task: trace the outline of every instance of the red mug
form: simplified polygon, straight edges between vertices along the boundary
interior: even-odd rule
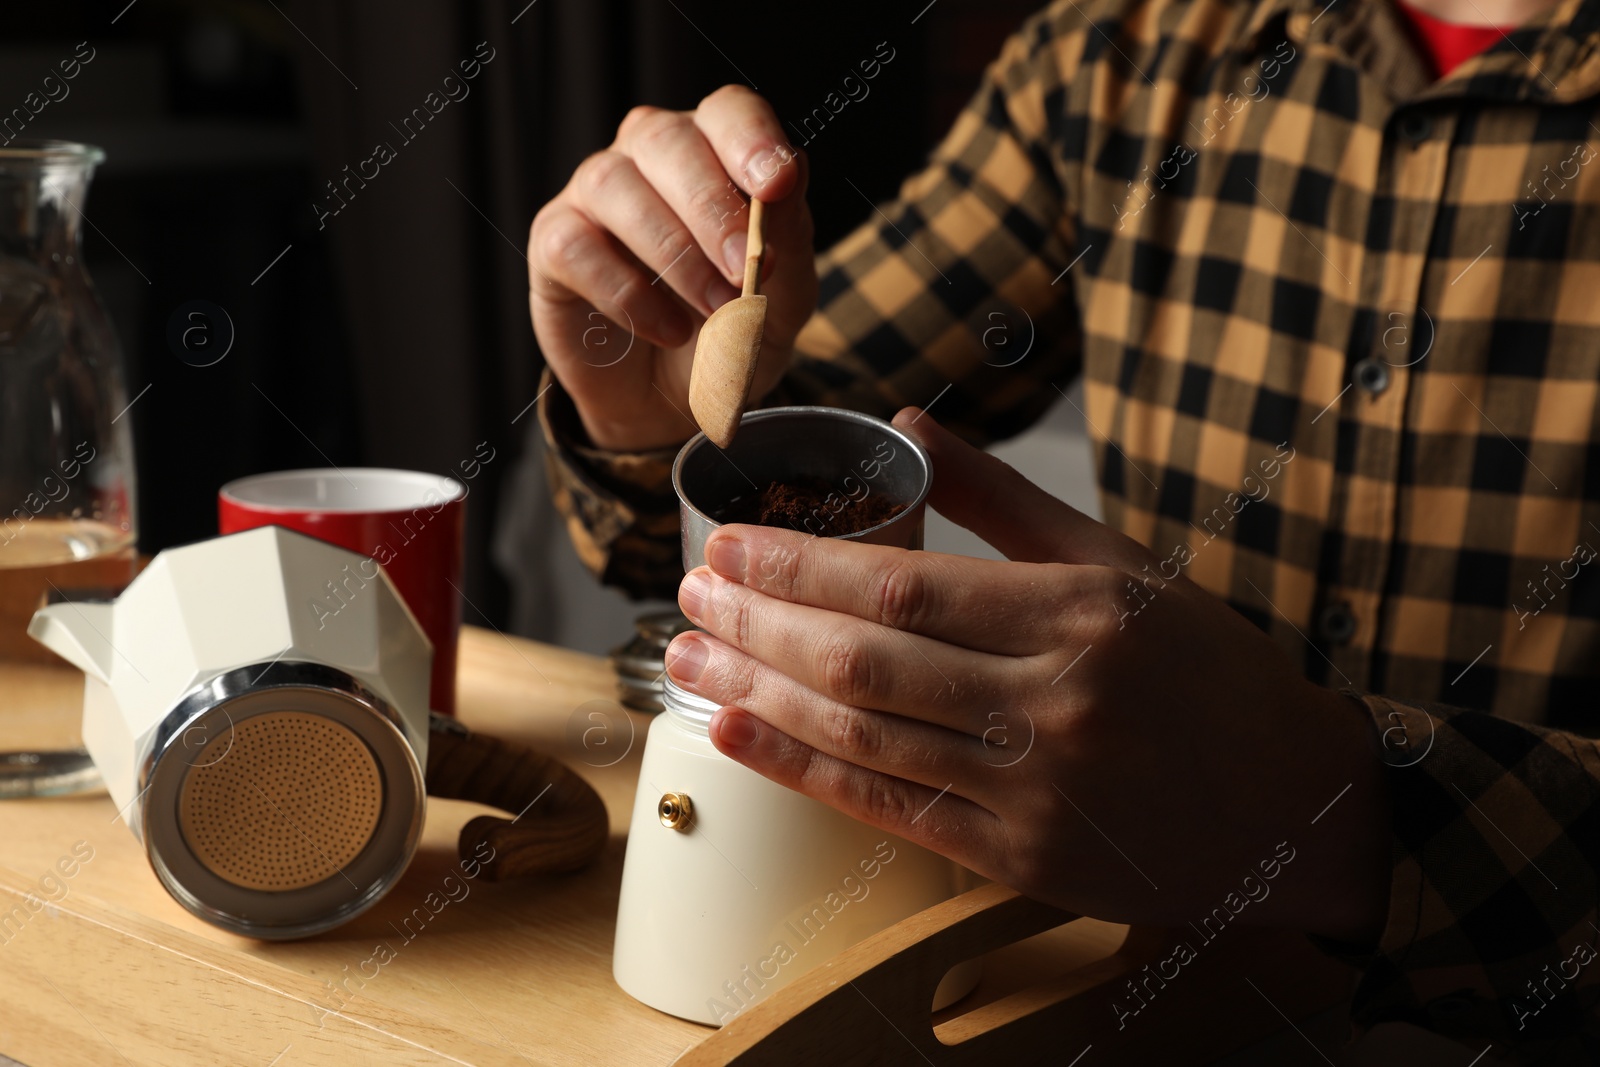
[[[282,526],[365,555],[381,566],[433,645],[430,701],[433,710],[449,715],[455,714],[455,682],[460,615],[466,487],[453,479],[410,471],[368,468],[284,471],[250,476],[227,483],[219,492],[219,531],[224,535],[268,525]],[[335,588],[323,610],[336,614],[340,602]]]

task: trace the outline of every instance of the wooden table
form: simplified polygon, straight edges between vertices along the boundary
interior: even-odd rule
[[[407,943],[390,924],[416,907],[455,869],[455,833],[478,809],[460,802],[431,801],[420,852],[398,886],[371,911],[329,934],[294,943],[263,943],[229,935],[192,917],[166,895],[107,795],[0,802],[0,917],[32,893],[57,899],[17,929],[0,927],[0,1052],[33,1067],[116,1065],[291,1067],[453,1063],[498,1066],[669,1064],[714,1031],[655,1012],[623,994],[611,978],[611,951],[627,821],[648,719],[615,705],[612,669],[600,659],[468,627],[461,642],[461,719],[476,729],[558,752],[599,790],[611,814],[613,840],[599,863],[582,874],[495,885],[477,882]],[[0,667],[0,748],[57,747],[75,737],[82,676],[66,668]],[[1136,1045],[1096,1052],[1095,1062],[1140,1062],[1159,1029],[1172,1049],[1229,1048],[1229,1034],[1284,1029],[1238,980],[1227,993],[1252,1019],[1220,1008],[1209,978],[1173,996],[1167,1019],[1153,1019]],[[1121,941],[1124,927],[1082,920],[1014,946],[965,1005],[983,1004],[1036,979],[1056,977]],[[1321,992],[1288,989],[1305,967],[1266,980],[1290,1013],[1304,1016]],[[901,1040],[887,1027],[861,1038],[862,1062],[877,1062],[870,1049],[897,1047]],[[60,883],[40,883],[73,849],[93,854]],[[368,980],[359,974],[382,941],[395,955]],[[609,715],[610,734],[580,742],[595,710]],[[1063,1035],[1063,1064],[1094,1036]],[[1253,935],[1241,929],[1237,950],[1249,952]],[[1197,1028],[1175,1039],[1174,1026]],[[334,991],[342,979],[355,996]]]

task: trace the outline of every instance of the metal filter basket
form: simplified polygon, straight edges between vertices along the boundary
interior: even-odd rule
[[[746,412],[731,447],[719,450],[702,432],[685,444],[673,464],[672,481],[680,502],[683,565],[686,572],[703,564],[706,539],[722,523],[715,517],[733,500],[775,481],[814,477],[835,488],[837,502],[807,518],[805,528],[816,535],[917,549],[922,548],[926,497],[932,481],[931,461],[921,447],[906,434],[881,419],[854,411],[818,406],[786,406]],[[887,521],[859,532],[837,535],[830,533],[831,520],[853,504],[877,492],[906,507]]]

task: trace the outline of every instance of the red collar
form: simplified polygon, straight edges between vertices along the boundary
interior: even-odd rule
[[[1501,27],[1457,24],[1445,21],[1423,11],[1402,0],[1395,0],[1396,6],[1413,32],[1413,36],[1430,60],[1437,77],[1444,77],[1462,63],[1486,50],[1499,41],[1515,27]]]

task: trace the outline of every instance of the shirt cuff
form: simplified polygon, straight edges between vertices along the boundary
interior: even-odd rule
[[[537,411],[545,446],[546,471],[553,502],[565,519],[571,541],[584,565],[604,584],[619,587],[635,598],[675,599],[677,585],[682,577],[679,506],[670,478],[676,447],[638,452],[618,452],[597,448],[589,439],[570,397],[547,366],[542,373]]]
[[[1392,810],[1392,870],[1387,921],[1376,946],[1345,945],[1314,937],[1313,944],[1363,971],[1352,1005],[1352,1021],[1358,1031],[1386,1021],[1406,1021],[1456,1039],[1514,1045],[1517,1056],[1586,1047],[1597,1038],[1593,1014],[1600,999],[1600,965],[1585,966],[1597,957],[1596,899],[1595,766],[1559,734],[1492,716],[1438,705],[1409,704],[1372,694],[1345,691],[1366,705],[1380,735]]]

